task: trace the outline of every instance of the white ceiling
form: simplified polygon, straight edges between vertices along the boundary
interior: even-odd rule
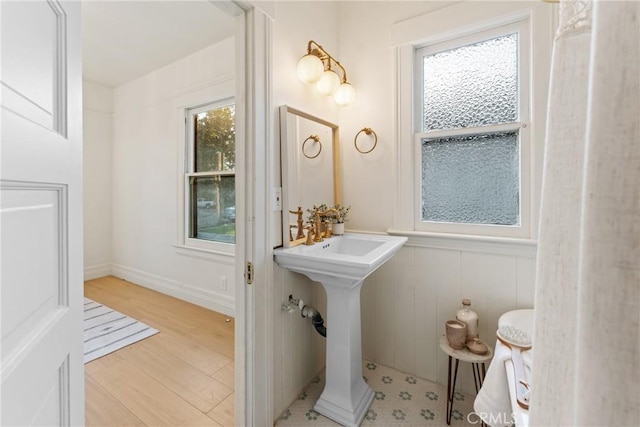
[[[130,81],[224,39],[234,35],[234,18],[213,4],[205,0],[191,1],[86,1],[82,3],[83,45],[83,79],[112,87],[116,87],[126,82]]]

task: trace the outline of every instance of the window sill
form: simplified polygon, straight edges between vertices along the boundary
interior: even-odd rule
[[[454,234],[401,230],[390,229],[386,232],[391,235],[403,236],[408,237],[408,241],[405,246],[443,249],[517,256],[532,258],[536,258],[537,248],[537,241],[530,239],[507,238],[501,237]]]
[[[235,265],[235,254],[226,252],[213,250],[181,245],[176,244],[172,246],[176,249],[176,253],[179,255],[206,260],[220,264]]]

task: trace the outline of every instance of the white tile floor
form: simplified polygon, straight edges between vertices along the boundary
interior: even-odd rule
[[[361,426],[446,426],[446,387],[372,362],[363,361],[363,376],[375,393],[374,401]],[[339,425],[314,411],[313,406],[324,388],[324,373],[315,378],[298,398],[276,421],[276,427],[299,426],[311,426],[326,427]],[[474,425],[466,418],[473,410],[473,396],[456,391],[454,399],[451,426],[465,426]],[[469,419],[475,421],[472,414]]]

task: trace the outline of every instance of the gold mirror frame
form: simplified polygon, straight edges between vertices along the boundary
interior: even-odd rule
[[[282,172],[282,242],[284,247],[294,246],[301,243],[299,238],[291,242],[289,234],[289,223],[296,223],[296,215],[289,213],[289,209],[298,209],[289,205],[291,200],[299,200],[299,196],[292,193],[293,189],[288,188],[292,171],[297,171],[302,154],[295,156],[296,149],[291,144],[301,145],[306,136],[299,141],[292,139],[296,136],[289,135],[287,119],[291,115],[299,117],[329,128],[331,132],[331,142],[332,170],[333,204],[341,203],[340,157],[339,152],[339,130],[338,125],[286,105],[281,105],[279,109],[280,137],[281,168]],[[307,214],[306,210],[313,206],[301,206],[304,218]],[[330,200],[316,200],[315,203],[330,203]],[[318,180],[327,181],[328,177],[317,177]],[[326,150],[322,150],[323,155]]]

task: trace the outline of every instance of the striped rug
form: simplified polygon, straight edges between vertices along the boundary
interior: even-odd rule
[[[84,363],[87,363],[98,358],[148,337],[158,333],[159,331],[101,304],[87,298],[84,298]]]

